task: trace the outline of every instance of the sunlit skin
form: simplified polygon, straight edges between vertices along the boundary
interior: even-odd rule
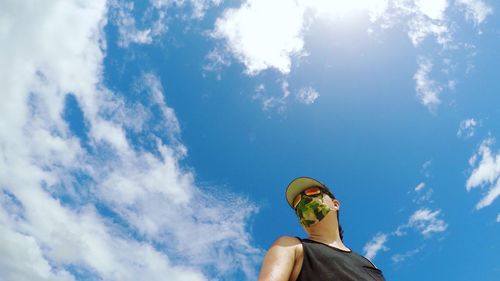
[[[303,255],[303,250],[302,245],[297,238],[289,236],[282,236],[274,242],[267,252],[264,258],[259,276],[258,281],[296,281],[302,267]],[[336,213],[340,207],[339,201],[335,199],[331,199],[328,195],[324,194],[323,198],[323,202],[329,206],[331,210],[322,220],[309,227],[303,227],[308,235],[308,239],[323,243],[342,250],[349,251],[350,249],[345,246],[341,240],[339,234],[337,217]]]

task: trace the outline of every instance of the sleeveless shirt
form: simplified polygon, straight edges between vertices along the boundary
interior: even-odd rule
[[[378,269],[366,258],[352,251],[346,251],[332,247],[322,243],[307,239],[299,239],[303,246],[303,266],[296,281],[385,281],[382,272]]]

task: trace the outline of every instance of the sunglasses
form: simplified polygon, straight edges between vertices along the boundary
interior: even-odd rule
[[[296,196],[293,202],[293,208],[295,209],[301,200],[303,195],[309,196],[313,196],[318,195],[322,193],[325,193],[329,195],[330,193],[318,187],[311,187],[309,188],[308,188],[303,191]]]

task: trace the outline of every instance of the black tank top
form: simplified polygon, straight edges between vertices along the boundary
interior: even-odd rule
[[[378,269],[366,258],[351,251],[344,251],[313,240],[299,238],[303,246],[303,266],[296,281],[385,281],[382,272]]]

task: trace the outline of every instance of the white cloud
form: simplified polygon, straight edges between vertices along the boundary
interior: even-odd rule
[[[294,1],[284,0],[269,1],[263,0],[250,0],[244,2],[241,7],[236,9],[232,8],[225,11],[222,17],[218,18],[215,24],[215,29],[212,34],[216,38],[224,39],[227,43],[227,49],[239,60],[246,66],[246,70],[248,74],[253,75],[268,68],[274,68],[285,74],[290,72],[291,66],[291,56],[300,54],[304,44],[302,36],[304,8],[299,5]],[[278,21],[276,15],[277,11],[281,12]]]
[[[319,19],[333,19],[349,17],[351,15],[359,13],[365,13],[369,16],[371,21],[375,21],[381,17],[386,11],[389,4],[389,0],[363,0],[341,1],[335,1],[321,0],[309,1],[303,0],[305,1],[299,1],[301,5],[315,14]]]
[[[168,276],[173,280],[197,281],[226,276],[241,270],[250,280],[255,278],[254,268],[262,250],[252,247],[246,227],[247,219],[258,210],[252,203],[234,194],[222,200],[211,196],[212,191],[198,188],[192,171],[179,164],[187,152],[180,139],[181,128],[174,111],[167,103],[161,82],[154,74],[147,74],[139,81],[138,94],[142,94],[139,103],[127,101],[106,89],[101,83],[105,45],[103,28],[107,21],[107,3],[103,0],[86,1],[52,0],[41,2],[16,1],[0,10],[2,21],[0,40],[3,50],[0,54],[0,81],[3,101],[0,105],[0,235],[10,242],[0,245],[0,271],[6,280],[73,280],[77,278],[69,267],[104,280],[159,280]],[[67,93],[72,93],[81,109],[88,129],[86,138],[74,135],[64,117]],[[132,142],[127,135],[132,133],[140,141]],[[145,143],[154,148],[137,147]],[[150,111],[151,106],[159,110]]]
[[[389,248],[385,246],[387,243],[390,237],[402,239],[410,233],[408,230],[415,230],[425,238],[429,238],[435,234],[446,231],[448,224],[443,219],[439,218],[441,211],[437,210],[433,211],[427,207],[421,207],[410,215],[407,222],[396,227],[394,231],[386,233],[377,233],[372,240],[365,244],[364,249],[365,256],[370,259],[374,258],[380,250],[389,251]],[[427,190],[422,196],[421,194],[425,187],[425,183],[423,182],[418,184],[414,190],[417,196],[412,201],[419,204],[431,202],[431,198],[433,191],[432,189],[425,189]],[[405,253],[392,255],[392,260],[396,263],[402,262],[409,257],[419,253],[424,246],[420,246],[419,248]],[[424,165],[425,169],[427,169],[431,162],[427,161]]]
[[[131,43],[142,44],[150,44],[153,42],[153,38],[160,35],[166,31],[165,14],[162,10],[158,14],[158,19],[149,26],[141,30],[137,28],[136,20],[133,13],[134,7],[134,2],[113,1],[111,7],[114,11],[114,15],[113,19],[118,28],[119,38],[118,44],[122,47],[128,47]]]
[[[428,188],[424,193],[419,194],[419,196],[414,199],[413,202],[417,204],[425,204],[432,203],[433,201],[432,199],[433,189]]]
[[[433,211],[426,207],[422,207],[414,212],[409,218],[407,223],[398,226],[395,231],[391,233],[398,237],[404,236],[408,234],[407,229],[413,229],[417,231],[426,238],[428,238],[437,233],[443,232],[447,230],[448,225],[443,219],[439,218],[441,211],[439,210]]]
[[[459,130],[458,128],[457,135],[458,137],[469,138],[473,136],[474,136],[475,128],[477,124],[477,122],[474,118],[471,118],[463,120],[460,123]]]
[[[421,12],[427,16],[432,19],[438,20],[442,20],[444,16],[445,10],[447,9],[448,5],[448,1],[446,0],[416,0],[415,5],[419,8]]]
[[[373,237],[371,241],[370,241],[363,247],[364,255],[367,259],[373,260],[379,251],[382,250],[387,251],[388,249],[384,244],[386,243],[388,236],[388,235],[383,233],[379,233]]]
[[[420,172],[427,178],[429,178],[431,175],[430,171],[430,167],[432,164],[432,160],[429,160],[427,161],[423,164]]]
[[[304,52],[304,36],[312,22],[318,20],[336,20],[350,17],[355,14],[363,14],[369,17],[372,25],[384,28],[401,24],[407,30],[408,35],[415,47],[419,46],[422,41],[429,36],[435,36],[437,43],[444,47],[449,47],[453,40],[451,27],[454,23],[447,19],[446,14],[450,7],[448,0],[417,0],[413,1],[399,0],[379,0],[375,1],[359,0],[346,2],[321,0],[307,1],[280,0],[276,1],[254,0],[245,0],[240,7],[227,9],[217,20],[212,35],[215,38],[224,40],[227,49],[237,59],[245,65],[247,74],[254,75],[264,70],[272,68],[284,74],[288,74],[291,70],[293,58],[300,57]],[[466,14],[474,15],[479,23],[491,13],[481,1],[471,1],[462,0],[460,5]]]
[[[0,234],[2,238],[2,243],[0,243],[0,251],[3,257],[0,261],[0,270],[2,279],[9,280],[74,280],[70,274],[63,269],[53,269],[44,257],[42,251],[34,238],[18,232],[12,231],[3,225],[3,220],[0,220]]]
[[[402,29],[406,31],[414,47],[418,48],[423,41],[430,36],[434,36],[437,43],[446,49],[451,46],[453,42],[453,38],[450,26],[453,24],[447,19],[446,14],[449,4],[447,0],[439,0],[435,1],[429,0],[417,0],[413,1],[401,0],[393,0],[389,2],[389,7],[385,13],[381,16],[380,27],[384,29],[398,25],[402,25]]]
[[[492,186],[490,186],[490,188],[487,194],[480,200],[476,206],[477,209],[480,209],[488,206],[492,204],[494,200],[500,196],[500,181],[497,180],[496,184]]]
[[[419,15],[418,15],[411,18],[408,23],[409,27],[408,35],[411,40],[412,44],[416,47],[420,45],[429,35],[434,35],[436,38],[436,42],[443,46],[448,46],[452,39],[449,29],[446,23],[440,22],[435,22],[428,19]]]
[[[319,94],[314,88],[310,87],[306,87],[300,89],[297,95],[297,99],[300,100],[298,101],[304,104],[310,104],[314,103],[319,96]]]
[[[172,265],[168,257],[152,248],[149,244],[127,239],[117,233],[98,215],[93,207],[87,205],[79,210],[71,210],[63,206],[49,194],[33,184],[21,191],[16,191],[16,197],[23,204],[24,210],[21,214],[13,214],[4,209],[0,210],[3,217],[8,217],[2,223],[3,227],[10,233],[13,243],[2,249],[2,256],[17,257],[11,253],[16,251],[16,255],[22,255],[19,259],[24,258],[36,261],[39,269],[54,271],[66,278],[61,280],[73,280],[73,277],[63,268],[69,265],[90,270],[105,280],[135,280],[139,278],[156,279],[166,275],[172,276],[176,280],[205,280],[201,272],[193,268]],[[17,276],[24,274],[29,271],[30,266],[23,263],[12,263],[6,265],[2,272],[8,275]],[[42,273],[39,277],[31,280],[58,280]],[[12,248],[21,243],[25,243],[24,252],[18,252]],[[11,215],[21,215],[24,219],[16,221],[12,219]],[[28,256],[36,252],[36,256]]]
[[[219,6],[224,0],[149,0],[156,9],[169,8],[173,6],[187,6],[189,5],[191,9],[191,13],[190,18],[193,19],[202,19],[205,15],[206,11],[210,8],[215,6]]]
[[[370,1],[366,0],[344,1],[312,0],[314,1],[290,0],[267,1],[263,0],[246,0],[237,8],[229,8],[218,18],[211,34],[214,38],[222,40],[227,52],[243,64],[248,75],[255,75],[267,69],[274,69],[286,76],[292,71],[293,61],[304,59],[306,52],[304,39],[310,27],[315,21],[328,21],[332,24],[339,24],[343,19],[347,22],[353,15],[370,17],[370,25],[367,30],[367,36],[375,31],[382,32],[388,28],[397,26],[405,31],[416,49],[429,37],[444,50],[458,49],[468,45],[455,41],[453,32],[458,24],[449,14],[453,14],[458,9],[474,20],[478,26],[492,11],[484,2],[477,0],[461,0],[454,6],[447,0],[384,0]],[[456,83],[455,79],[448,79],[447,85],[432,79],[431,73],[433,66],[432,55],[418,58],[418,68],[414,76],[418,98],[429,110],[434,111],[441,102],[440,95],[444,89],[454,89]],[[276,104],[277,98],[269,98],[268,103]],[[332,38],[340,43],[343,38]]]
[[[417,194],[415,195],[417,195],[413,200],[414,203],[419,204],[423,204],[432,203],[432,196],[433,192],[434,192],[432,188],[426,188],[426,184],[423,181],[416,186],[414,190]],[[426,189],[424,190],[425,187]]]
[[[255,94],[252,97],[253,100],[260,102],[264,111],[267,111],[273,109],[277,110],[278,113],[283,113],[286,109],[286,101],[290,95],[289,86],[288,81],[284,80],[280,82],[281,91],[279,95],[275,95],[269,94],[264,84],[259,84],[256,88]]]
[[[444,232],[447,228],[447,224],[444,220],[437,218],[441,211],[432,211],[426,208],[423,208],[416,211],[411,215],[408,225],[415,228],[424,236],[428,237],[435,233]]]
[[[448,89],[452,90],[452,91],[456,89],[456,84],[458,83],[454,80],[449,80],[447,84]]]
[[[486,194],[476,205],[476,209],[480,209],[489,206],[496,198],[500,196],[500,152],[496,153],[492,152],[492,147],[495,141],[494,139],[488,138],[482,142],[477,152],[473,154],[469,162],[473,169],[466,183],[466,189],[469,191],[474,188],[480,187],[489,189]]]
[[[281,84],[281,89],[283,93],[283,97],[286,98],[290,95],[289,84],[286,80],[283,80]]]
[[[416,186],[414,190],[417,191],[419,191],[425,187],[425,183],[423,182],[420,183]]]
[[[500,214],[498,214],[496,220],[496,222],[500,222]]]
[[[429,75],[432,70],[433,65],[431,60],[427,58],[423,57],[419,57],[417,61],[418,65],[418,69],[414,76],[414,79],[416,83],[416,87],[417,95],[423,105],[427,107],[430,110],[434,110],[440,103],[439,95],[442,91],[442,87],[434,80],[430,79]]]
[[[205,62],[203,66],[203,70],[206,72],[212,72],[216,73],[217,77],[217,81],[222,79],[222,75],[221,73],[223,68],[230,65],[231,63],[226,53],[218,49],[214,49],[208,53],[205,57]]]
[[[280,94],[274,94],[275,90],[270,90],[263,84],[258,84],[255,90],[255,94],[252,96],[253,100],[260,102],[264,111],[267,111],[273,109],[279,113],[283,113],[286,109],[286,104],[288,99],[292,94],[289,88],[289,84],[287,80],[278,81],[280,88],[277,92]],[[317,98],[319,97],[319,93],[315,89],[311,87],[303,87],[295,94],[295,98],[296,98],[298,102],[308,105],[314,103]]]
[[[191,0],[190,2],[193,9],[192,15],[194,19],[195,18],[200,19],[204,17],[207,10],[212,7],[214,6],[218,6],[224,1],[222,0]]]
[[[482,0],[457,0],[456,2],[458,6],[463,8],[465,11],[465,15],[468,20],[472,20],[476,24],[481,24],[487,17],[493,13],[493,8],[488,5]]]
[[[231,52],[235,57],[245,65],[247,74],[254,75],[266,69],[273,68],[287,75],[291,70],[292,61],[293,57],[300,57],[304,52],[304,33],[308,28],[308,24],[315,19],[325,20],[343,17],[353,13],[366,13],[372,21],[376,21],[387,10],[388,0],[357,0],[345,2],[335,2],[323,0],[308,1],[278,0],[274,1],[256,0],[247,0],[238,8],[227,9],[222,16],[217,19],[212,36],[225,41],[227,50]]]
[[[352,15],[361,15],[369,17],[370,23],[367,33],[382,32],[390,27],[398,27],[406,31],[410,40],[416,49],[427,39],[431,38],[445,50],[456,49],[468,45],[455,42],[453,32],[458,24],[447,14],[456,12],[457,8],[466,14],[468,18],[473,18],[478,26],[493,10],[479,0],[461,0],[454,5],[449,0],[384,0],[370,1],[366,0],[344,1],[312,0],[314,1],[290,0],[267,1],[263,0],[244,0],[240,7],[227,9],[217,20],[214,28],[211,33],[213,37],[222,41],[227,53],[243,64],[248,75],[256,75],[264,70],[273,69],[286,76],[291,72],[295,61],[307,58],[304,39],[311,25],[316,21],[328,21],[332,24],[338,24],[343,20],[349,20]],[[432,78],[433,63],[432,55],[418,57],[418,68],[413,77],[415,81],[418,100],[433,113],[441,103],[441,93],[446,89],[454,90],[456,83],[455,79],[447,79],[447,83],[441,83]],[[253,98],[261,100],[265,108],[279,108],[281,113],[286,105],[283,98],[276,96],[264,96],[257,94]],[[303,95],[299,94],[299,102],[312,103],[317,95]],[[332,38],[340,43],[343,38]]]
[[[168,29],[167,23],[168,21],[168,16],[183,20],[188,24],[190,19],[200,20],[204,18],[206,12],[209,8],[217,6],[221,4],[223,0],[153,0],[149,1],[151,5],[141,14],[137,13],[134,14],[135,6],[133,1],[110,0],[109,4],[112,16],[110,17],[113,23],[117,26],[119,36],[118,45],[125,48],[132,44],[151,44],[158,37],[165,33]],[[176,9],[185,9],[189,7],[187,14]],[[169,11],[174,9],[175,13]],[[141,29],[137,25],[142,25]]]
[[[420,247],[406,252],[402,254],[397,254],[393,255],[391,259],[392,259],[394,263],[398,263],[402,262],[407,259],[419,253],[423,248],[424,247]]]

